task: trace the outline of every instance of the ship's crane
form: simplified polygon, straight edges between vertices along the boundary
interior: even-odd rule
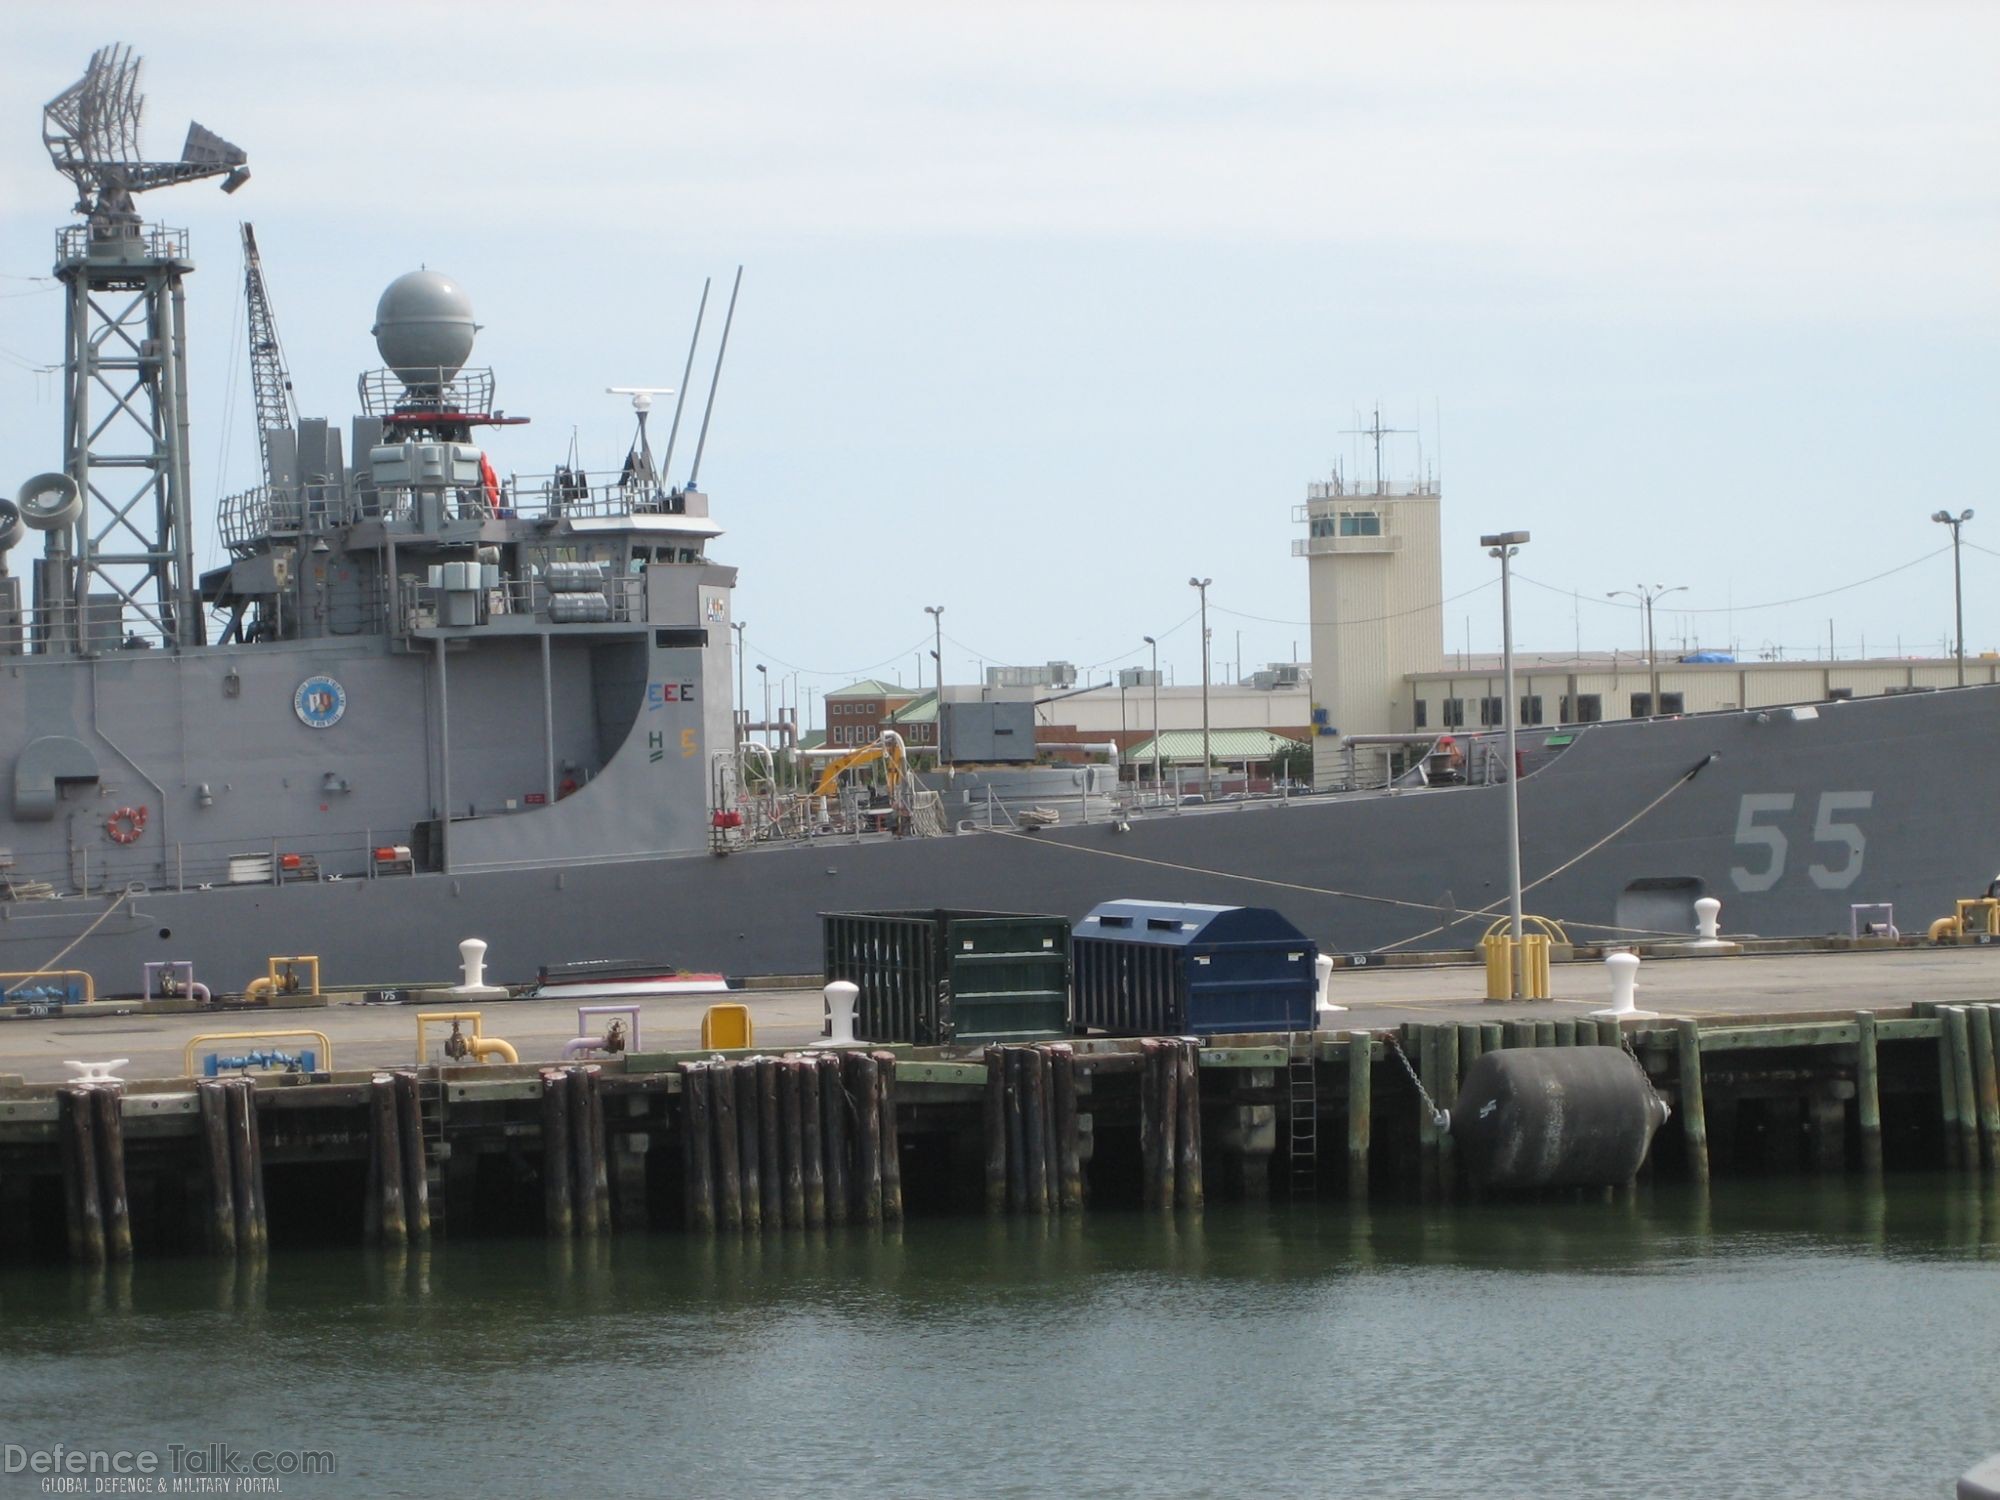
[[[298,416],[291,379],[282,351],[252,225],[245,221],[241,226],[244,257],[248,341],[255,406],[266,485],[276,484],[271,448],[271,433],[296,426]]]

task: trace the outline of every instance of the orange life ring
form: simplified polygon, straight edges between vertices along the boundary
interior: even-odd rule
[[[482,451],[479,463],[482,487],[489,516],[497,516],[500,510],[501,488],[499,479],[495,470],[486,454]]]
[[[148,816],[147,808],[142,805],[119,807],[107,818],[104,826],[107,836],[118,844],[127,845],[136,842],[146,828]]]

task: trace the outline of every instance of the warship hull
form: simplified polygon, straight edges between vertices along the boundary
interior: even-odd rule
[[[1033,831],[972,831],[938,837],[836,836],[748,845],[734,852],[568,861],[502,868],[186,890],[151,888],[0,906],[0,968],[23,973],[62,958],[114,992],[148,960],[188,959],[213,987],[240,988],[272,954],[318,953],[329,985],[382,986],[450,978],[460,938],[487,940],[489,978],[524,982],[543,964],[597,958],[647,959],[736,975],[816,972],[822,911],[947,907],[1082,914],[1099,901],[1124,896],[1274,906],[1332,952],[1471,946],[1507,904],[1505,786],[1429,788],[1192,808]],[[1967,751],[2000,728],[2000,688],[1982,688],[1591,727],[1519,784],[1526,909],[1565,922],[1580,941],[1692,935],[1694,900],[1719,897],[1725,932],[1771,936],[1849,932],[1853,906],[1887,904],[1903,928],[1918,928],[1985,886],[2000,860],[1992,821],[1966,780]]]

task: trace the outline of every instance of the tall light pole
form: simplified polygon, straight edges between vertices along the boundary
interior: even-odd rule
[[[756,666],[762,683],[763,703],[763,724],[766,749],[770,749],[771,732],[770,723],[770,679],[766,665],[759,662]]]
[[[1483,536],[1479,541],[1501,564],[1503,622],[1503,720],[1506,730],[1510,935],[1511,939],[1510,990],[1513,999],[1523,999],[1523,901],[1518,790],[1517,730],[1518,706],[1516,702],[1511,617],[1511,559],[1531,538],[1526,530]]]
[[[1206,590],[1213,579],[1191,577],[1188,584],[1197,589],[1200,597],[1200,610],[1202,657],[1202,738],[1203,750],[1202,781],[1204,803],[1212,799],[1210,716],[1210,657],[1208,628],[1206,618]]]
[[[748,739],[748,714],[745,687],[744,622],[738,620],[731,625],[736,635],[737,694],[737,715],[738,725],[736,739],[739,746]]]
[[[1956,644],[1957,686],[1965,686],[1965,657],[1964,648],[1960,530],[1962,525],[1973,517],[1974,512],[1968,507],[1955,517],[1941,509],[1930,518],[1935,522],[1948,525],[1951,529],[1954,566],[1955,628]]]
[[[1159,681],[1157,643],[1156,639],[1148,635],[1141,638],[1151,649],[1151,677],[1152,699],[1151,709],[1154,769],[1155,773],[1155,792],[1156,797],[1162,792],[1160,729],[1158,703]]]
[[[937,761],[940,767],[945,763],[945,718],[942,691],[941,620],[945,606],[924,606],[926,613],[932,617],[934,626],[934,647],[933,654],[937,679],[936,684],[935,724]]]
[[[1687,591],[1687,586],[1672,586],[1635,584],[1635,591],[1622,590],[1608,592],[1606,598],[1629,597],[1639,603],[1643,609],[1646,640],[1646,652],[1649,675],[1649,710],[1652,715],[1660,714],[1659,676],[1654,633],[1654,606],[1657,600],[1673,593]]]

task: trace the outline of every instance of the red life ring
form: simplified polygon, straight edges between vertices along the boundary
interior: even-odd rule
[[[119,807],[107,818],[104,826],[107,836],[116,843],[126,845],[136,842],[146,828],[148,816],[147,808],[142,805]]]

